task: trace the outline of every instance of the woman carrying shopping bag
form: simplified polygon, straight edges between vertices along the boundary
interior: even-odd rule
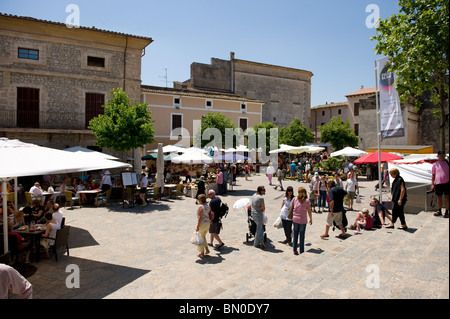
[[[206,201],[206,195],[202,194],[198,197],[199,206],[197,212],[197,219],[196,232],[199,232],[203,240],[203,245],[197,246],[199,252],[198,257],[203,258],[210,253],[209,249],[207,244],[206,235],[210,227],[211,218],[210,217],[210,208]]]

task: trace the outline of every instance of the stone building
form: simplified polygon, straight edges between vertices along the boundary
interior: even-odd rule
[[[431,146],[436,153],[440,148],[440,133],[439,135],[440,120],[432,115],[431,109],[435,107],[430,101],[429,96],[425,95],[420,98],[423,103],[423,108],[417,112],[414,105],[407,103],[401,104],[402,115],[405,132],[405,137],[390,138],[382,140],[382,147],[386,148],[390,146],[395,146],[399,145],[408,146]],[[360,127],[365,129],[359,131],[359,149],[373,149],[377,147],[376,100],[375,94],[359,99],[359,114],[358,118]],[[448,120],[446,126],[446,130],[447,152],[449,139],[448,124]],[[448,114],[448,102],[446,108],[446,114]]]
[[[310,128],[315,138],[315,143],[318,143],[320,140],[320,132],[318,128],[323,125],[328,123],[333,117],[339,116],[344,122],[351,119],[351,111],[350,113],[348,102],[342,102],[336,103],[333,102],[323,105],[316,106],[311,108],[310,124]]]
[[[279,127],[288,126],[293,121],[295,117],[300,118],[306,127],[310,127],[311,79],[313,74],[309,71],[254,62],[236,59],[232,51],[229,61],[213,58],[210,64],[192,63],[191,68],[191,78],[183,84],[196,89],[234,93],[244,98],[260,100],[265,102],[262,117],[262,122],[272,122]]]
[[[145,52],[145,48],[152,42],[151,38],[100,30],[93,27],[68,28],[65,24],[24,17],[0,14],[0,136],[57,148],[65,148],[78,145],[93,148],[96,139],[87,128],[90,119],[103,112],[102,106],[115,88],[124,88],[130,99],[139,101],[141,94],[141,58]]]

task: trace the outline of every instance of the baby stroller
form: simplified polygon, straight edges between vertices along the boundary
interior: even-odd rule
[[[248,206],[247,208],[248,216],[247,220],[249,231],[250,232],[246,233],[246,242],[250,242],[248,241],[255,236],[256,232],[257,225],[256,224],[252,218],[251,215],[251,206]],[[267,240],[266,228],[264,224],[263,226],[264,236],[264,242],[268,241]]]

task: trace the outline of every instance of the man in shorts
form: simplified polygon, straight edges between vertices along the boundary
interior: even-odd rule
[[[445,199],[445,205],[446,211],[443,218],[449,218],[449,196],[450,192],[449,169],[449,164],[445,157],[445,151],[438,151],[438,161],[433,164],[432,169],[432,182],[431,189],[435,190],[438,200],[438,212],[433,215],[436,216],[442,216],[442,195]]]
[[[335,180],[331,180],[327,183],[330,189],[329,193],[330,207],[330,211],[328,214],[326,227],[324,235],[319,236],[323,239],[329,237],[329,230],[333,225],[333,221],[338,226],[342,233],[338,237],[342,239],[348,238],[346,232],[342,222],[343,218],[344,205],[344,197],[348,194],[342,187],[336,186]]]

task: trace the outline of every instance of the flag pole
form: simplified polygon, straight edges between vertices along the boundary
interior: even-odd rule
[[[379,102],[379,98],[378,94],[379,92],[378,77],[378,64],[376,60],[375,61],[375,69],[376,91],[376,108],[377,130],[378,152],[378,168],[379,190],[379,202],[382,203],[382,182],[381,175],[382,177],[381,168],[381,132],[380,121],[381,123],[380,115],[381,115]]]

